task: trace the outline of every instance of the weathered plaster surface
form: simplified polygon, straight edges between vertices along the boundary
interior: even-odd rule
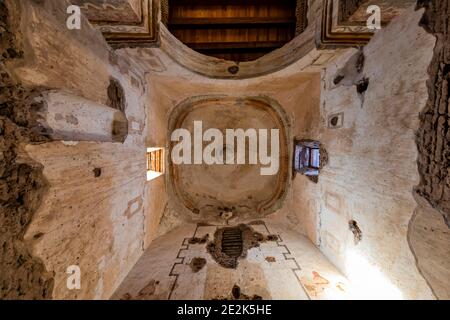
[[[418,201],[418,205],[410,222],[408,232],[408,238],[411,249],[416,257],[417,265],[421,273],[427,281],[437,298],[444,300],[450,300],[449,280],[450,278],[450,231],[444,222],[441,213],[434,209],[422,198],[416,197]]]
[[[139,0],[70,0],[72,4],[80,6],[84,15],[91,21],[102,23],[109,22],[132,23],[139,23],[141,20],[141,4]]]
[[[193,97],[217,95],[228,97],[269,97],[283,109],[290,127],[286,139],[293,144],[294,138],[320,140],[329,154],[329,164],[323,168],[317,185],[300,175],[287,183],[287,193],[280,203],[280,209],[265,219],[291,242],[293,255],[302,259],[304,268],[300,275],[304,291],[283,292],[275,281],[281,276],[288,283],[291,279],[270,267],[273,256],[262,259],[255,250],[238,274],[220,273],[216,266],[208,265],[193,276],[191,267],[187,264],[178,297],[215,297],[217,283],[226,279],[228,288],[221,288],[220,295],[226,296],[233,283],[242,280],[245,295],[255,292],[264,297],[329,298],[393,298],[430,299],[435,297],[428,285],[446,277],[446,271],[425,263],[430,242],[442,247],[441,253],[446,254],[447,232],[428,233],[437,220],[423,220],[425,207],[418,207],[412,191],[419,181],[415,133],[419,125],[419,114],[428,99],[426,82],[435,39],[417,25],[423,12],[410,9],[377,34],[363,51],[364,61],[355,72],[348,65],[360,60],[361,52],[355,49],[334,52],[311,50],[304,58],[279,71],[255,78],[242,80],[214,80],[182,67],[161,49],[125,49],[113,51],[106,45],[101,35],[83,19],[82,31],[70,31],[65,28],[66,1],[18,1],[22,10],[23,58],[8,62],[7,69],[18,83],[29,88],[59,90],[83,101],[83,111],[98,107],[123,110],[128,124],[128,134],[124,142],[101,142],[93,136],[87,141],[44,141],[40,144],[30,144],[26,139],[18,154],[45,183],[37,185],[42,203],[21,232],[33,264],[37,266],[37,279],[47,271],[52,275],[47,285],[36,290],[40,297],[71,299],[109,298],[115,292],[114,298],[166,299],[170,293],[173,277],[167,276],[181,243],[194,227],[190,222],[192,213],[175,198],[168,175],[146,182],[145,147],[165,147],[167,166],[169,148],[168,133],[170,116],[180,103]],[[68,290],[66,268],[78,264],[81,269],[81,290]],[[306,235],[352,282],[350,297],[346,280],[300,233]],[[244,69],[254,75],[267,69],[264,64],[279,52]],[[343,126],[335,129],[328,126],[329,117],[343,112]],[[111,101],[111,92],[123,92],[110,84],[117,81],[124,92],[123,100]],[[350,220],[363,232],[359,242],[349,227]],[[434,286],[434,294],[444,298],[449,290],[444,286]],[[255,274],[256,282],[252,284],[242,277],[248,271]],[[197,185],[183,185],[184,191],[195,195]],[[81,120],[72,112],[66,120],[72,125]],[[206,126],[217,126],[217,120],[206,115]],[[229,223],[239,224],[245,216],[236,215]],[[415,257],[408,246],[408,224],[411,229],[409,240],[415,250]],[[250,122],[259,118],[259,114],[245,113]],[[142,260],[129,272],[147,247]],[[54,279],[52,295],[42,291],[50,288]],[[448,260],[434,260],[442,266]],[[183,226],[156,240],[179,225]],[[258,192],[258,187],[253,185],[250,192]],[[280,65],[286,65],[285,57],[281,57]],[[127,281],[120,285],[128,273]]]
[[[90,142],[68,141],[56,141],[25,146],[26,154],[43,167],[43,174],[48,182],[48,189],[24,236],[32,248],[32,254],[42,260],[45,268],[54,275],[54,287],[52,297],[58,299],[79,299],[108,298],[119,284],[143,252],[144,239],[149,238],[148,231],[156,235],[157,229],[151,220],[147,205],[156,195],[144,193],[146,181],[146,90],[144,74],[137,70],[127,58],[112,51],[105,43],[100,33],[96,31],[83,19],[82,31],[70,31],[65,26],[67,3],[60,1],[46,1],[42,2],[20,1],[22,21],[20,32],[23,37],[24,57],[7,66],[17,80],[29,87],[40,87],[67,92],[83,101],[83,113],[78,120],[76,111],[69,115],[70,125],[81,124],[88,118],[90,105],[94,116],[99,105],[106,109],[111,97],[107,92],[112,79],[116,79],[124,89],[125,114],[129,129],[128,135],[123,143],[97,142],[94,134]],[[81,290],[70,290],[66,287],[67,267],[77,264],[81,270]],[[149,224],[152,228],[144,228],[145,224]]]
[[[181,65],[191,71],[207,77],[223,79],[242,79],[253,78],[269,74],[283,69],[295,63],[306,56],[311,55],[316,59],[320,58],[321,54],[315,50],[315,39],[318,21],[321,15],[322,1],[309,0],[308,7],[308,25],[305,31],[281,48],[273,51],[257,60],[253,61],[239,63],[238,65],[234,62],[211,57],[201,54],[189,48],[182,43],[171,34],[163,24],[161,27],[160,33],[161,37],[161,49]],[[236,72],[229,72],[230,67],[235,68]]]
[[[277,241],[268,241],[248,250],[246,258],[240,261],[237,269],[227,269],[220,266],[207,251],[206,243],[188,243],[193,235],[201,238],[207,234],[211,237],[220,226],[186,224],[171,231],[153,242],[122,284],[113,295],[111,299],[136,300],[164,300],[225,299],[229,300],[240,299],[280,299],[298,300],[345,299],[352,298],[351,286],[345,278],[320,252],[306,237],[299,235],[296,231],[287,229],[285,225],[279,225],[266,222],[266,226],[259,224],[251,226],[258,232],[267,236],[267,228],[281,238]],[[201,270],[193,271],[190,265],[195,258],[204,258],[206,263]],[[241,297],[235,297],[232,293],[235,284],[241,289]]]
[[[349,21],[356,21],[364,23],[366,22],[368,17],[367,10],[371,5],[377,5],[381,10],[382,21],[390,21],[394,18],[400,14],[406,9],[416,4],[416,0],[364,0],[360,2],[359,8],[349,17]]]
[[[128,131],[128,121],[123,111],[114,109],[108,106],[94,103],[92,100],[87,100],[69,93],[49,90],[41,93],[40,100],[42,104],[41,110],[36,112],[37,120],[37,130],[44,132],[51,138],[55,140],[111,142],[121,142],[125,141]]]
[[[298,190],[297,194],[306,193],[310,203],[304,207],[309,213],[300,213],[299,224],[310,225],[309,230],[317,227],[317,236],[311,239],[318,242],[323,253],[348,276],[349,280],[361,291],[361,298],[386,298],[429,299],[435,297],[416,267],[414,257],[408,245],[407,234],[408,225],[416,206],[412,191],[419,179],[416,162],[417,152],[415,141],[415,133],[418,127],[418,114],[425,104],[427,97],[427,68],[430,62],[435,39],[418,26],[423,11],[414,12],[412,7],[406,13],[393,21],[384,29],[378,32],[372,40],[363,50],[365,58],[361,74],[370,81],[367,90],[359,93],[354,82],[359,75],[349,72],[340,80],[336,78],[350,59],[360,53],[355,49],[328,65],[322,76],[322,97],[320,109],[320,123],[318,116],[313,127],[321,127],[316,137],[323,143],[328,152],[329,162],[322,172],[317,185],[306,186],[306,182],[301,182],[305,188]],[[329,116],[340,112],[344,114],[343,126],[337,129],[329,128],[328,122]],[[349,228],[349,220],[356,221],[362,233],[362,240],[358,242]],[[316,219],[310,219],[314,212],[318,212]]]
[[[179,128],[183,128],[194,134],[194,121],[202,121],[202,132],[211,128],[220,130],[224,137],[221,145],[222,159],[227,157],[226,152],[238,150],[238,141],[229,141],[225,133],[227,129],[254,129],[256,133],[256,143],[260,143],[259,129],[278,130],[279,155],[275,160],[277,164],[275,173],[266,176],[261,173],[268,165],[262,165],[257,158],[258,164],[249,164],[249,159],[254,155],[259,156],[256,152],[250,156],[248,140],[245,147],[246,164],[222,165],[210,165],[206,163],[198,165],[189,164],[175,165],[169,160],[169,175],[173,189],[182,202],[184,206],[194,213],[193,217],[197,220],[210,221],[220,219],[220,215],[228,211],[241,219],[251,217],[260,218],[280,208],[279,204],[285,196],[289,186],[290,170],[290,140],[288,136],[290,132],[290,124],[281,106],[275,101],[263,96],[251,97],[242,96],[232,97],[208,95],[185,100],[176,106],[170,117],[170,127],[168,134]],[[167,152],[172,153],[174,142]],[[194,145],[190,153],[194,155]],[[276,151],[268,150],[269,154]],[[272,145],[268,143],[269,150]],[[208,143],[203,143],[204,148]]]
[[[449,172],[450,152],[449,118],[450,114],[449,104],[450,96],[449,92],[450,56],[450,25],[448,19],[450,7],[450,1],[419,1],[419,7],[424,7],[425,11],[420,24],[425,30],[436,37],[436,43],[433,56],[428,69],[429,79],[427,83],[428,89],[428,100],[420,115],[420,127],[418,131],[416,140],[419,152],[418,165],[420,176],[420,183],[416,188],[418,204],[414,217],[411,221],[408,234],[411,248],[416,258],[418,267],[438,298],[443,299],[448,299],[450,295],[450,270],[449,266],[450,256],[449,242],[450,226],[450,176]]]
[[[251,97],[258,97],[275,101],[286,117],[286,123],[290,125],[287,138],[288,148],[292,148],[292,143],[294,136],[300,136],[303,130],[300,120],[296,118],[297,114],[309,114],[305,110],[318,109],[320,92],[320,73],[302,73],[293,68],[277,75],[268,76],[257,79],[237,81],[213,80],[191,73],[185,70],[175,74],[175,68],[161,74],[157,71],[149,73],[148,78],[151,93],[151,102],[153,117],[149,118],[149,129],[151,133],[149,139],[156,148],[163,143],[166,148],[168,161],[170,151],[167,130],[164,126],[168,126],[169,122],[174,110],[183,102],[200,97],[207,97],[222,96],[228,99]],[[169,176],[166,176],[166,184],[168,191],[167,205],[162,219],[163,229],[167,230],[183,221],[191,221],[196,215],[184,206],[172,191]],[[258,123],[258,119],[251,113],[249,117],[243,119],[238,123],[226,122],[223,117],[211,117],[206,113],[201,113],[190,120],[204,120],[204,127],[217,127],[221,128],[225,125],[231,129],[241,128],[244,123]],[[223,189],[222,193],[231,199],[223,199],[222,205],[217,204],[208,215],[200,217],[202,221],[206,221],[210,218],[216,219],[221,212],[217,207],[237,207],[246,203],[232,198]],[[282,218],[291,210],[289,205],[292,200],[292,190],[288,185],[285,189],[287,193],[276,206]],[[254,184],[251,179],[253,175],[255,181],[261,179],[259,170],[255,170],[254,174],[245,179],[249,179],[243,187],[247,188],[246,193],[257,192],[262,188],[261,183]],[[182,190],[195,196],[196,193],[201,194],[199,187],[191,184],[195,179],[184,179],[192,185]],[[236,223],[245,216],[237,214],[230,222]],[[240,197],[242,192],[236,190],[229,190],[234,195]],[[166,131],[166,137],[159,135],[160,129]],[[258,217],[265,216],[254,212],[253,216]],[[267,191],[271,193],[274,186],[269,186]],[[196,178],[206,174],[199,171]],[[223,180],[226,184],[226,178],[222,177],[216,183]],[[290,185],[290,168],[288,174]],[[219,101],[219,106],[224,104]],[[199,204],[199,200],[194,203]]]
[[[19,9],[16,3],[5,3],[3,0],[0,4],[0,27],[1,31],[0,44],[0,231],[0,299],[51,299],[54,281],[52,273],[47,271],[43,262],[32,253],[30,242],[24,239],[24,235],[41,203],[47,189],[48,184],[43,174],[43,167],[24,153],[24,145],[28,143],[39,143],[48,141],[47,137],[33,132],[32,127],[36,120],[31,111],[40,107],[32,99],[39,95],[35,88],[25,87],[13,78],[12,74],[7,68],[7,64],[21,58],[23,54],[20,38],[17,31]]]

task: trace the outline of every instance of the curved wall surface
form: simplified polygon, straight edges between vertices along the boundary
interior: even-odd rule
[[[273,128],[279,131],[279,157],[275,159],[279,164],[277,172],[272,175],[262,175],[262,169],[270,166],[261,164],[258,157],[258,164],[250,164],[249,154],[253,153],[249,149],[250,142],[247,137],[245,143],[245,164],[207,164],[204,160],[201,164],[175,164],[171,156],[179,142],[171,140],[169,150],[169,175],[170,183],[176,196],[187,209],[191,212],[194,219],[215,219],[228,212],[239,219],[250,218],[259,218],[271,213],[280,208],[288,188],[289,178],[289,151],[288,136],[289,124],[280,105],[276,101],[263,97],[243,97],[210,96],[189,98],[178,105],[172,113],[170,119],[170,134],[176,129],[187,129],[190,133],[193,142],[195,130],[194,122],[201,123],[203,132],[209,129],[218,129],[223,135],[219,158],[226,160],[227,154],[229,150],[237,156],[238,140],[227,139],[226,130],[253,129],[257,134],[258,143],[262,140],[267,141],[269,156],[271,152],[270,132]],[[264,140],[260,133],[260,129],[268,129],[268,137]],[[209,141],[203,141],[203,151],[210,143],[216,139]],[[194,163],[194,145],[191,145],[192,163]]]

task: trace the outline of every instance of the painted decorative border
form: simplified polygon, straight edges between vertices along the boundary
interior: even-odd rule
[[[160,0],[141,0],[141,19],[140,23],[123,25],[105,21],[103,22],[93,22],[96,26],[103,34],[107,42],[114,47],[152,46],[156,46],[159,42],[159,16]]]
[[[343,24],[339,22],[339,5],[341,0],[324,0],[324,4],[323,8],[320,34],[320,38],[317,44],[319,49],[364,45],[368,43],[372,37],[374,33],[364,25],[356,23],[352,25],[347,23]]]
[[[84,11],[89,11],[93,9],[94,10],[98,11],[103,10],[124,11],[124,10],[111,4],[106,3],[102,4],[98,4],[87,2],[80,6],[80,8]],[[142,10],[143,2],[144,1],[140,0],[138,8],[135,8],[139,11],[135,12],[136,14],[138,19],[137,20],[139,21],[133,22],[127,22],[127,24],[133,25],[141,23],[143,19],[143,15]],[[90,19],[90,22],[97,25],[98,25],[121,24],[120,20],[104,20]]]
[[[188,98],[179,103],[171,112],[169,119],[168,141],[170,141],[170,133],[174,130],[180,128],[185,118],[191,111],[203,106],[207,103],[217,101],[235,102],[239,101],[265,110],[272,118],[274,122],[280,124],[280,138],[285,143],[280,145],[280,167],[277,176],[277,184],[274,188],[271,198],[264,201],[255,209],[262,217],[279,210],[287,197],[287,192],[291,182],[290,176],[291,168],[291,163],[292,147],[289,141],[291,134],[291,127],[289,119],[283,108],[277,101],[265,96],[244,96],[222,95],[207,95],[205,96],[197,96]],[[179,186],[177,182],[179,178],[179,170],[168,157],[168,172],[171,172],[166,177],[170,192],[190,214],[191,218],[195,221],[201,221],[204,217],[200,214],[194,212],[197,208],[189,197],[183,196]],[[167,149],[167,155],[171,153],[175,143],[169,142]]]
[[[183,239],[183,241],[179,250],[176,258],[177,260],[172,267],[169,276],[176,277],[172,285],[170,292],[168,296],[168,300],[171,300],[173,293],[177,286],[177,284],[180,274],[174,272],[174,271],[178,265],[185,265],[185,257],[181,256],[182,252],[189,251],[189,239],[195,238],[200,225],[198,223],[192,237]],[[286,261],[292,261],[295,265],[295,267],[291,269],[298,281],[299,286],[302,288],[309,300],[311,300],[310,296],[305,288],[302,283],[298,272],[302,270],[297,260],[292,255],[287,245],[283,243],[281,236],[277,234],[279,240],[276,241],[278,247],[283,248],[287,252],[283,252],[283,255]],[[262,223],[267,232],[267,234],[271,234],[265,222],[263,220]],[[224,227],[224,225],[207,225],[212,227],[220,228]]]

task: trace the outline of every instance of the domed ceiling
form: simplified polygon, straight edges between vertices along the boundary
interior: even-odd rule
[[[268,166],[260,164],[249,164],[248,159],[242,164],[225,164],[209,165],[204,162],[200,164],[175,164],[169,156],[169,170],[172,187],[176,195],[186,209],[192,212],[193,218],[202,219],[210,219],[219,218],[220,214],[228,213],[241,219],[250,217],[255,218],[262,217],[273,212],[278,208],[286,193],[289,174],[289,147],[287,141],[289,126],[281,107],[274,101],[262,97],[250,98],[214,97],[201,97],[190,99],[180,104],[171,115],[170,133],[177,129],[187,129],[195,137],[194,121],[201,121],[203,131],[213,128],[217,129],[225,135],[226,129],[254,129],[258,131],[262,129],[274,129],[279,131],[279,158],[275,159],[279,164],[278,169],[274,174],[266,175],[261,174],[261,169]],[[227,139],[223,139],[223,157],[227,153],[229,148],[235,151],[236,146]],[[248,157],[252,152],[249,148],[249,141],[246,140],[245,152]],[[178,143],[172,141],[168,154],[172,154],[174,148]],[[209,144],[203,141],[203,149]],[[192,155],[195,148],[192,146]]]

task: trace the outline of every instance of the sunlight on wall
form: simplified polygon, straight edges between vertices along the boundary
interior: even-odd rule
[[[371,264],[364,258],[356,252],[352,250],[347,251],[346,268],[346,272],[351,283],[352,299],[381,299],[396,300],[403,299],[403,295],[399,289],[389,281],[377,267]]]

